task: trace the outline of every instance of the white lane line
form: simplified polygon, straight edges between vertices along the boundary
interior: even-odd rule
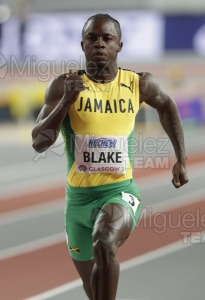
[[[30,242],[17,246],[0,251],[0,261],[3,260],[16,256],[28,253],[28,252],[32,252],[40,249],[58,244],[62,242],[66,242],[65,234],[63,233],[59,233],[57,234],[43,238]]]
[[[77,279],[67,284],[62,285],[56,288],[49,290],[48,291],[41,294],[37,295],[36,296],[24,299],[25,300],[41,300],[48,299],[52,297],[52,298],[65,292],[79,287],[83,284],[82,283],[81,279]]]
[[[135,258],[126,261],[120,264],[120,268],[122,272],[124,271],[143,264],[147,263],[151,261],[170,254],[184,249],[189,247],[193,245],[192,243],[184,243],[181,241],[179,241],[160,248],[143,255],[141,255]],[[82,281],[80,280],[76,280],[66,284],[62,285],[58,287],[32,297],[27,298],[24,300],[43,300],[50,299],[64,293],[74,289],[82,286]]]
[[[183,240],[178,241],[149,252],[129,260],[122,263],[121,264],[121,270],[123,271],[143,264],[170,254],[187,248],[194,245],[194,243],[190,242],[189,243],[189,238],[187,242],[183,242]],[[200,243],[199,238],[199,233],[196,234],[193,234],[191,240],[195,241],[195,245]],[[205,233],[205,231],[201,232],[200,233],[203,236]]]
[[[46,202],[38,204],[33,205],[28,207],[17,209],[13,211],[1,214],[0,215],[1,216],[0,221],[0,225],[4,225],[14,223],[20,221],[29,219],[41,216],[50,214],[64,210],[65,200],[64,198],[59,198],[54,201]]]
[[[58,201],[53,201],[48,203],[43,203],[35,204],[29,207],[16,209],[15,211],[1,214],[0,225],[2,224],[15,222],[22,219],[22,220],[39,214],[38,209],[42,210],[43,215],[44,213],[44,209],[48,209],[48,214],[53,203]],[[179,206],[184,203],[187,198],[187,203],[194,201],[192,197],[203,197],[204,187],[196,191],[184,191],[184,195],[176,195],[175,197],[166,199],[157,203],[153,203],[152,206],[156,208],[156,210],[169,206]],[[143,189],[143,185],[145,185],[144,189],[147,191],[151,189],[155,189],[161,186],[165,185],[169,183],[165,174],[159,173],[161,174],[149,175],[141,179],[137,180],[137,183],[141,190]],[[205,176],[205,164],[198,163],[189,168],[189,172],[191,176],[190,180],[198,177]],[[60,199],[64,202],[65,198]],[[168,172],[170,176],[170,171]],[[149,182],[149,184],[146,183]]]
[[[48,166],[46,166],[47,168],[45,173],[45,171],[40,173],[39,170],[36,170],[35,173],[31,174],[31,177],[29,177],[29,170],[23,168],[23,166],[20,167],[15,169],[15,165],[14,168],[12,165],[12,172],[11,170],[8,174],[10,174],[13,172],[17,172],[18,170],[18,174],[14,173],[13,174],[13,178],[9,177],[6,181],[5,178],[6,177],[1,176],[2,181],[1,182],[1,188],[5,187],[6,188],[8,189],[8,187],[19,187],[26,183],[27,184],[32,186],[32,182],[34,181],[37,183],[41,180],[45,178],[47,178],[51,180],[58,177],[63,178],[62,176],[64,175],[64,180],[65,178],[65,174],[67,174],[62,171],[64,170],[54,170],[57,172],[53,173],[49,172]],[[4,173],[2,169],[2,174],[6,174],[7,174],[7,173],[8,172]],[[31,165],[29,169],[34,169]],[[50,169],[52,164],[49,165]],[[20,171],[23,170],[22,172]]]
[[[9,224],[28,219],[38,216],[46,215],[54,213],[58,211],[64,211],[65,199],[61,198],[54,201],[38,204],[29,207],[18,209],[14,211],[2,214],[0,220],[0,225],[4,225]],[[186,204],[194,203],[200,200],[200,198],[204,197],[205,193],[205,187],[197,190],[184,192],[183,195],[178,195],[174,197],[168,198],[162,201],[154,203],[147,208],[151,208],[152,212],[153,213],[164,210],[168,210],[171,208],[176,208],[182,206]],[[147,207],[142,207],[145,208]]]
[[[148,190],[154,188],[160,187],[162,185],[170,184],[171,178],[172,180],[172,173],[171,169],[166,171],[150,175],[145,176],[141,178],[140,177],[137,179],[137,183],[141,190],[143,186],[145,186],[144,189]],[[205,175],[205,162],[200,162],[192,164],[188,168],[188,174],[190,178],[190,180],[193,178],[199,177],[200,176]],[[139,175],[140,173],[140,168],[139,170]]]
[[[187,191],[181,195],[178,195],[174,197],[165,199],[164,201],[156,202],[149,206],[151,208],[152,212],[153,213],[167,211],[171,209],[179,208],[189,204],[193,203],[193,204],[205,199],[205,187],[204,187],[197,190],[191,191]]]
[[[46,175],[42,178],[31,178],[26,181],[10,185],[8,190],[8,187],[1,187],[1,195],[2,199],[7,197],[10,198],[13,196],[19,196],[24,195],[28,192],[36,192],[36,186],[38,186],[38,190],[44,190],[44,187],[49,188],[51,185],[63,186],[64,182],[66,185],[66,176],[63,172],[58,174]],[[168,170],[154,174],[144,176],[144,177],[140,178],[140,167],[138,170],[139,178],[137,179],[137,183],[141,190],[144,185],[147,190],[163,185],[169,184],[169,178],[172,178],[171,172],[171,168]],[[205,174],[205,161],[194,163],[188,166],[188,173],[195,177]],[[24,191],[22,194],[22,189]],[[15,194],[12,192],[15,191]],[[136,171],[135,174],[136,176]],[[1,197],[0,199],[1,202]]]
[[[18,197],[33,193],[48,190],[52,187],[52,188],[56,188],[63,187],[66,183],[66,176],[63,172],[62,174],[58,174],[46,175],[42,178],[33,178],[25,180],[22,182],[13,184],[9,184],[9,186],[5,186],[1,187],[1,194],[0,201],[5,201],[13,197]]]

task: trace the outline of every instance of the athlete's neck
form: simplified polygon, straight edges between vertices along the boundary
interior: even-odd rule
[[[86,74],[88,78],[95,82],[102,83],[113,81],[117,75],[118,71],[118,67],[116,63],[114,64],[116,65],[107,65],[105,64],[97,65],[94,67],[93,68],[93,64],[87,64],[86,69]]]

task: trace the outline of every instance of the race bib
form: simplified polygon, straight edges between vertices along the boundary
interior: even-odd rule
[[[134,213],[134,215],[136,211],[140,202],[137,197],[136,197],[131,194],[123,192],[121,192],[122,196],[122,200],[126,201],[131,207]]]
[[[107,173],[124,174],[126,173],[126,169],[128,157],[127,144],[127,138],[122,136],[92,136],[88,135],[84,136],[75,135],[75,152],[76,172],[81,173]]]

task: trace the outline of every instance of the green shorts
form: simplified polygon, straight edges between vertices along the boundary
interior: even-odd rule
[[[131,215],[133,222],[133,229],[134,229],[139,218],[139,210],[141,197],[137,186],[132,179],[117,183],[94,187],[76,188],[77,187],[66,186],[66,196],[65,219],[66,232],[69,251],[72,258],[76,260],[85,261],[93,259],[93,246],[92,233],[95,222],[102,208],[109,203],[117,203],[122,205],[128,209]]]

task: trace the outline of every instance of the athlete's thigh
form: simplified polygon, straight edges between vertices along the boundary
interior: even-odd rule
[[[88,261],[93,259],[93,248],[92,243],[93,245],[92,236],[92,229],[90,228],[85,227],[80,224],[71,221],[70,222],[68,218],[66,221],[66,227],[67,239],[68,247],[71,258],[76,260],[79,261]]]
[[[93,238],[96,239],[100,236],[102,238],[106,237],[106,239],[110,238],[115,240],[116,245],[118,246],[122,245],[127,238],[135,227],[139,219],[140,211],[140,203],[141,197],[137,185],[132,181],[128,185],[120,187],[115,192],[110,194],[110,196],[106,196],[103,200],[104,202],[96,219],[93,234]]]
[[[102,208],[95,222],[93,232],[93,239],[94,241],[100,238],[108,242],[114,243],[118,247],[124,243],[124,242],[130,234],[133,228],[133,220],[130,211],[129,207],[124,206],[118,203],[106,203]]]

